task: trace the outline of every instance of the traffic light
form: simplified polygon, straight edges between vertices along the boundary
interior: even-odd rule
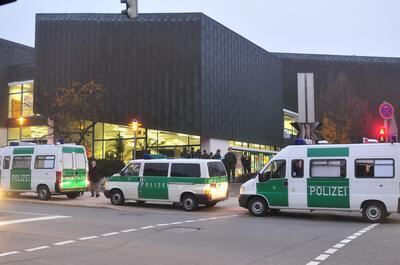
[[[123,4],[126,4],[126,9],[121,12],[123,14],[127,14],[129,18],[136,18],[138,15],[138,0],[121,0],[122,5]]]
[[[380,142],[386,142],[387,132],[386,127],[381,127],[380,126],[378,135],[379,141]]]

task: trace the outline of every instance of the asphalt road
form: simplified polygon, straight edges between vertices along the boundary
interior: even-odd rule
[[[162,205],[140,206],[133,204],[117,209],[76,207],[4,201],[0,203],[0,264],[52,265],[73,264],[90,265],[157,264],[276,264],[308,264],[385,265],[400,265],[400,216],[393,213],[386,223],[375,226],[365,223],[358,213],[310,212],[283,211],[276,215],[260,218],[249,216],[246,210],[238,207],[234,197],[230,200],[211,209],[202,209],[196,212],[185,212],[175,207]]]

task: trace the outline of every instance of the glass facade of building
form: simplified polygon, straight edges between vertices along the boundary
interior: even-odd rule
[[[272,146],[252,143],[235,141],[229,141],[229,145],[237,155],[236,175],[242,174],[245,171],[241,162],[241,156],[245,155],[249,156],[251,161],[251,172],[255,172],[259,170],[266,164],[267,164],[274,154],[280,150],[280,148]]]

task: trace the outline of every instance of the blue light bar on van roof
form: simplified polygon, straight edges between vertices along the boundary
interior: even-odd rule
[[[296,139],[295,141],[295,145],[308,145],[312,144],[312,140],[308,139]]]
[[[144,154],[144,159],[163,159],[167,158],[167,156],[162,154]]]

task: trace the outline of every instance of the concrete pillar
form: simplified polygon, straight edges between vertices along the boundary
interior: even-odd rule
[[[215,154],[217,149],[221,149],[221,153],[222,157],[225,153],[227,153],[229,145],[229,141],[227,140],[211,138],[207,138],[201,137],[201,149],[202,151],[206,149],[207,153],[213,152]]]
[[[4,146],[7,145],[7,128],[3,127],[5,128],[0,128],[0,146]]]

